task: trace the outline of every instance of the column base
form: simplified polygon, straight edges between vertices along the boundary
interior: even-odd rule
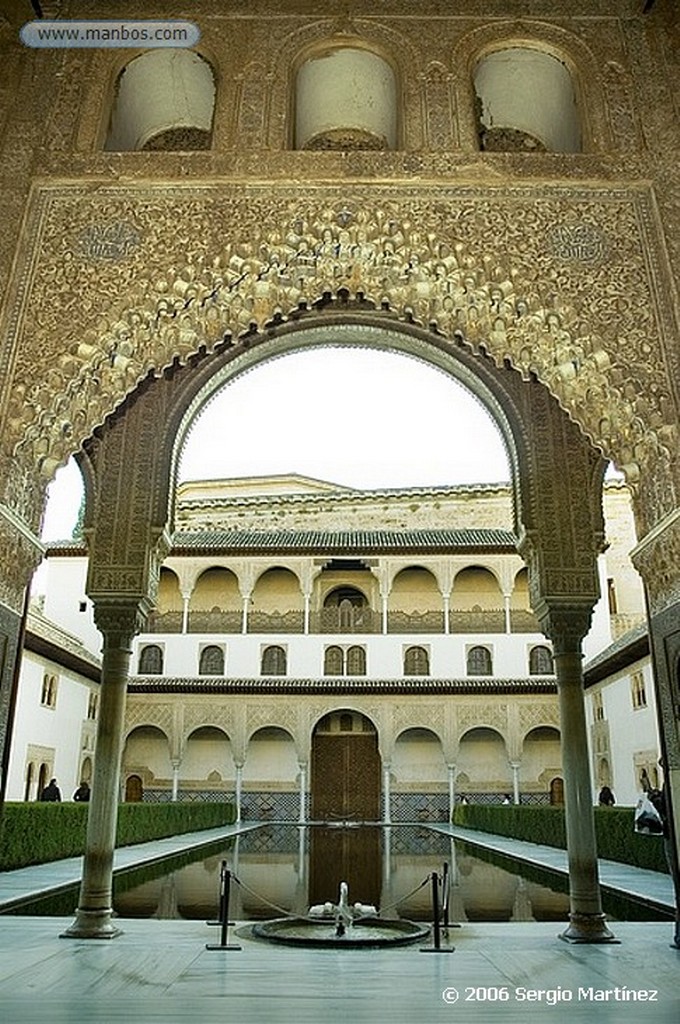
[[[601,944],[605,943],[616,944],[620,942],[607,927],[604,913],[592,914],[570,913],[570,923],[566,930],[558,936],[565,942],[574,944],[581,943]]]
[[[60,934],[59,938],[104,939],[112,939],[124,933],[118,928],[112,923],[111,916],[112,912],[110,909],[104,910],[88,910],[78,909],[73,924],[64,932]]]

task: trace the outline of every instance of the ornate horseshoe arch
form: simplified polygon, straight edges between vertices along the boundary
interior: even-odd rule
[[[354,302],[437,333],[453,350],[462,344],[489,356],[498,367],[513,366],[526,379],[539,379],[596,447],[615,458],[634,483],[641,462],[666,457],[656,432],[631,401],[606,373],[611,361],[604,340],[591,332],[583,318],[554,298],[543,300],[540,282],[524,281],[508,260],[482,257],[452,236],[444,240],[422,230],[390,208],[327,208],[312,220],[301,216],[281,224],[278,232],[225,243],[220,252],[200,252],[180,265],[137,277],[117,309],[99,316],[97,324],[86,331],[61,368],[54,367],[48,396],[41,381],[23,389],[20,403],[30,402],[34,389],[39,414],[26,428],[20,408],[8,420],[17,437],[15,454],[25,467],[38,467],[45,480],[144,379],[221,347],[245,352],[257,334],[299,318],[306,311],[335,302]]]

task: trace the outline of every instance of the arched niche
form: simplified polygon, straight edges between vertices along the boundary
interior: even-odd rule
[[[452,592],[452,607],[459,611],[482,610],[495,610],[503,607],[502,593],[497,579],[493,572],[483,566],[475,565],[460,570],[456,575]]]
[[[560,732],[557,728],[550,726],[538,726],[529,731],[524,738],[522,747],[521,776],[523,790],[550,793],[550,781],[557,775],[561,774],[562,765]]]
[[[412,727],[402,731],[397,737],[391,762],[391,768],[394,778],[396,791],[402,787],[422,789],[447,783],[447,771],[440,737],[431,729],[420,727]]]
[[[168,786],[172,771],[170,760],[169,738],[159,727],[152,725],[140,725],[129,732],[126,740],[122,760],[122,773],[124,778],[132,773],[141,777],[145,789],[149,788],[149,784],[158,780],[164,787]]]
[[[582,151],[581,122],[572,75],[566,64],[555,56],[535,47],[514,45],[497,49],[481,58],[474,69],[474,85],[478,106],[480,145],[485,150],[531,152],[544,151],[568,153]]]
[[[121,71],[117,80],[109,130],[105,149],[111,151],[156,150],[177,151],[203,150],[210,148],[215,95],[215,81],[211,65],[198,54],[188,49],[161,48],[146,52],[132,59]]]
[[[303,598],[298,577],[292,570],[281,566],[274,566],[264,571],[258,578],[252,591],[248,622],[248,630],[253,633],[284,632],[302,632],[303,624]]]
[[[186,791],[224,791],[227,787],[225,780],[232,780],[234,772],[231,743],[227,734],[218,727],[205,725],[195,729],[187,736],[179,772],[180,786]],[[227,784],[231,789],[231,781]]]
[[[240,629],[242,603],[237,576],[230,570],[217,565],[204,570],[197,579],[190,599],[189,632],[226,632]]]
[[[420,566],[410,566],[401,570],[395,575],[390,593],[390,604],[393,608],[407,612],[421,610],[425,607],[437,608],[441,601],[441,596],[436,577],[432,571]]]
[[[502,735],[495,729],[485,726],[479,726],[467,730],[461,738],[459,747],[458,768],[469,778],[466,787],[468,793],[496,796],[507,792],[510,787],[509,779],[510,775],[506,743]]]
[[[243,770],[243,781],[249,790],[255,789],[269,791],[284,790],[293,791],[298,770],[298,762],[294,739],[288,731],[281,727],[271,725],[259,728],[251,735],[246,748],[246,758]]]
[[[178,577],[174,571],[166,567],[162,567],[160,573],[157,600],[157,611],[160,616],[170,612],[181,612],[183,606]]]
[[[382,56],[364,47],[345,45],[325,48],[308,56],[298,68],[295,85],[293,148],[313,150],[379,150],[396,148],[398,135],[397,81],[393,68]]]

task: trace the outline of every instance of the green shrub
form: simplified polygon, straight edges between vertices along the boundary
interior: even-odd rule
[[[88,804],[64,803],[17,803],[5,803],[0,830],[0,871],[81,855],[84,851],[88,808]],[[178,834],[212,828],[233,822],[235,818],[234,805],[226,803],[121,804],[119,808],[116,846],[124,846]]]
[[[500,805],[472,805],[457,805],[454,814],[454,824],[467,828],[558,848],[566,849],[566,832],[563,808],[550,806]],[[599,857],[665,873],[668,871],[661,838],[656,836],[643,836],[635,833],[633,827],[633,807],[595,807],[596,838]]]

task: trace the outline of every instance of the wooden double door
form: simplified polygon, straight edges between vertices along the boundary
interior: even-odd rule
[[[311,818],[315,821],[380,821],[381,766],[376,731],[318,731],[313,735],[311,766]]]

